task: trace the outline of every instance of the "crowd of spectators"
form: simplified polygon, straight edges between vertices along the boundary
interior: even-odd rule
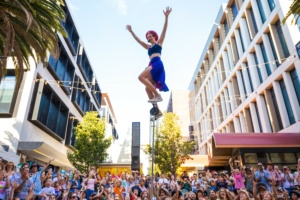
[[[79,199],[86,200],[148,200],[152,198],[156,200],[225,200],[296,200],[300,199],[300,158],[295,171],[291,171],[288,166],[283,166],[282,169],[271,163],[258,163],[256,167],[232,167],[232,160],[229,160],[229,164],[230,170],[215,171],[211,170],[200,171],[193,173],[184,172],[180,175],[160,173],[156,173],[152,180],[152,176],[149,175],[145,176],[137,171],[131,171],[131,173],[124,172],[119,176],[113,176],[108,171],[104,177],[99,176],[95,167],[93,167],[86,173],[82,173],[78,170],[66,172],[62,170],[54,170],[48,166],[55,159],[50,159],[46,166],[41,166],[36,163],[30,163],[25,162],[17,167],[11,162],[3,163],[0,156],[0,200],[39,200],[75,200]]]

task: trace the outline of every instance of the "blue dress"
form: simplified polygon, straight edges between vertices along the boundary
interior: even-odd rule
[[[152,68],[150,72],[155,83],[155,88],[160,89],[158,90],[166,92],[169,91],[169,90],[165,82],[165,72],[163,63],[160,58],[161,57],[155,57],[151,59],[148,66],[151,66]],[[161,54],[162,47],[157,44],[155,44],[151,47],[150,46],[148,50],[148,54],[150,57],[153,53],[157,53]]]

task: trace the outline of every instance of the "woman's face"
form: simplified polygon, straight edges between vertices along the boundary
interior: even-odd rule
[[[266,191],[264,188],[260,188],[259,192],[262,197]]]
[[[155,40],[154,36],[150,33],[149,34],[148,32],[147,37],[148,42],[155,41]]]
[[[224,197],[225,195],[226,197],[226,193],[224,189],[221,189],[220,192],[220,196]]]
[[[272,198],[269,192],[265,192],[264,197],[263,195],[263,200],[271,200]]]
[[[118,179],[116,182],[116,186],[120,186],[121,184],[121,183]]]
[[[198,199],[203,197],[203,193],[202,192],[198,192],[197,195]]]
[[[239,169],[236,169],[235,172],[237,174],[241,173],[240,172]]]
[[[213,190],[211,190],[210,193],[210,197],[215,197],[216,195],[215,191]]]
[[[247,199],[247,195],[243,192],[240,192],[239,195],[240,200],[246,200]]]
[[[292,193],[291,195],[291,199],[293,200],[297,200],[298,198],[296,194]]]

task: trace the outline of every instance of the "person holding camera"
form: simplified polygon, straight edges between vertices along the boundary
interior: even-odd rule
[[[191,191],[192,190],[192,186],[188,178],[188,176],[183,176],[182,179],[183,177],[183,182],[181,184],[181,189],[183,190],[184,189],[188,191]]]

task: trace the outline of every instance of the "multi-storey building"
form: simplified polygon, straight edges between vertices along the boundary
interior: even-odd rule
[[[28,160],[34,160],[41,163],[48,162],[50,157],[55,157],[53,165],[68,168],[72,167],[66,156],[66,151],[74,149],[74,128],[82,118],[86,111],[98,111],[100,115],[102,95],[98,81],[93,70],[86,51],[67,6],[65,6],[66,20],[63,24],[68,35],[68,38],[64,38],[61,34],[58,34],[59,42],[59,57],[55,60],[50,54],[48,62],[44,64],[40,63],[36,64],[32,62],[30,70],[25,73],[21,86],[18,88],[15,87],[15,81],[14,67],[11,61],[10,63],[7,75],[0,83],[0,141],[3,148],[0,152],[0,155],[6,160],[11,160],[18,164],[20,153],[26,154]]]
[[[284,163],[294,168],[294,164],[299,157],[300,133],[300,63],[295,46],[300,41],[300,33],[297,25],[291,25],[291,19],[285,24],[280,23],[287,12],[292,1],[280,0],[229,0],[227,4],[222,6],[218,14],[190,84],[189,89],[195,93],[191,96],[194,100],[191,112],[194,117],[192,124],[199,137],[199,154],[209,154],[209,166],[225,166],[231,156],[246,164],[271,161],[279,165]]]

